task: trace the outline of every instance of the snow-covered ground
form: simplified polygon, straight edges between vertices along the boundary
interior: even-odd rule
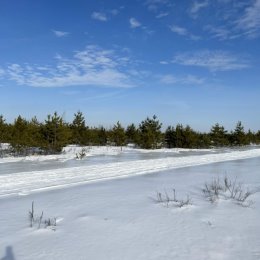
[[[42,157],[37,162],[41,167],[26,170],[24,161],[9,162],[3,160],[0,166],[0,260],[49,259],[88,259],[107,260],[138,259],[142,260],[153,259],[190,259],[194,260],[223,259],[253,260],[260,259],[260,172],[260,149],[221,152],[211,151],[169,151],[156,152],[158,156],[139,157],[134,156],[142,152],[129,149],[123,151],[124,155],[122,161],[122,152],[116,148],[96,148],[104,151],[92,156],[101,156],[105,163],[98,160],[88,162],[88,158],[60,168],[56,165],[64,161],[53,161],[55,167],[45,169],[41,162],[47,160]],[[205,182],[209,182],[214,178],[226,176],[232,180],[242,181],[244,190],[249,189],[254,192],[249,199],[254,203],[249,207],[243,207],[232,200],[221,198],[215,203],[210,203],[202,192]],[[176,191],[177,198],[184,199],[188,193],[193,204],[180,208],[173,206],[168,207],[155,201],[157,192],[172,194],[173,187]],[[55,231],[50,228],[29,227],[28,213],[34,200],[35,214],[39,217],[43,211],[43,219],[57,217]],[[105,150],[114,149],[115,153],[112,161],[104,158]],[[64,155],[75,154],[77,148],[68,147]],[[16,171],[10,172],[10,165],[16,165]],[[131,160],[125,158],[133,156]],[[21,165],[20,172],[17,165]]]

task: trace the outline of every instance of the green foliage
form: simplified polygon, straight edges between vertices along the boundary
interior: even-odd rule
[[[88,142],[88,135],[87,128],[85,124],[85,120],[83,115],[82,112],[78,111],[75,115],[74,113],[74,118],[72,123],[70,127],[71,129],[71,142],[74,144],[82,145],[86,145]]]
[[[161,146],[162,137],[161,128],[162,124],[159,121],[155,115],[151,118],[147,117],[146,120],[142,121],[140,125],[139,124],[140,138],[140,144],[141,148],[150,149],[155,149]]]
[[[170,148],[197,148],[208,147],[210,142],[208,136],[205,134],[198,133],[196,132],[188,125],[184,128],[181,124],[177,124],[176,128],[170,126],[166,129],[165,136],[165,142],[167,147]]]
[[[234,131],[234,132],[231,133],[231,143],[234,145],[239,146],[248,145],[249,143],[249,141],[245,133],[244,128],[241,122],[242,121],[238,121],[238,122]]]
[[[0,115],[0,143],[4,143],[9,141],[9,132],[11,132],[7,130],[10,130],[7,128],[9,128],[5,121],[4,117],[2,116],[4,115]]]
[[[126,131],[119,121],[110,130],[106,130],[103,126],[90,128],[87,127],[82,112],[78,111],[74,116],[72,123],[68,124],[56,112],[52,115],[48,115],[46,120],[42,123],[35,117],[28,121],[20,115],[15,119],[13,124],[7,124],[3,116],[0,114],[0,155],[3,156],[3,152],[1,149],[1,143],[7,142],[11,144],[15,155],[25,155],[35,153],[54,153],[61,152],[62,148],[70,143],[81,145],[104,145],[113,144],[120,146],[131,143],[145,149],[155,149],[164,146],[170,148],[201,148],[229,146],[240,146],[250,144],[260,144],[260,131],[255,133],[249,130],[246,134],[240,120],[233,131],[229,132],[222,126],[217,123],[211,128],[210,133],[201,133],[194,130],[188,125],[184,127],[182,124],[177,124],[176,127],[170,126],[166,129],[165,133],[160,132],[162,125],[159,121],[156,116],[148,117],[140,123],[138,129],[133,123],[126,127]]]
[[[44,142],[43,146],[44,150],[48,153],[54,153],[59,152],[63,149],[61,148],[65,146],[68,144],[71,133],[67,123],[65,123],[63,119],[55,112],[52,116],[48,115],[42,130],[44,138]]]
[[[115,124],[112,130],[112,140],[115,144],[117,146],[123,146],[125,144],[126,138],[125,131],[124,129],[119,122],[119,120],[116,125]]]
[[[131,125],[127,126],[125,134],[126,134],[126,139],[127,143],[137,144],[140,143],[139,137],[140,135],[139,136],[139,132],[138,130],[134,124],[129,124]]]
[[[218,147],[227,146],[229,142],[228,137],[227,130],[226,132],[225,128],[217,123],[211,128],[210,134],[210,138],[213,146],[214,146]]]

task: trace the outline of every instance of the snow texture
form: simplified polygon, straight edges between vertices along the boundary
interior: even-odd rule
[[[250,149],[250,150],[221,153],[212,153],[154,159],[101,163],[59,169],[32,171],[24,171],[13,173],[0,173],[0,260],[49,260],[60,259],[67,260],[76,259],[119,260],[176,260],[223,260],[255,260],[260,259],[260,173],[260,149]],[[203,195],[204,184],[215,178],[222,178],[226,176],[238,180],[254,193],[249,197],[254,203],[249,207],[242,207],[232,200],[221,199],[215,203],[210,203]],[[185,199],[187,194],[192,198],[192,204],[182,208],[167,206],[156,202],[156,192],[171,192],[174,187],[178,199]],[[43,210],[45,218],[57,218],[57,225],[54,230],[50,228],[29,227],[28,213],[34,200],[35,213],[38,217]],[[20,166],[23,162],[17,162]]]

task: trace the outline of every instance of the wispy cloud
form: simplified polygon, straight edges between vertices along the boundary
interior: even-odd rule
[[[204,28],[204,30],[210,33],[213,39],[214,38],[221,40],[225,40],[230,39],[231,35],[231,31],[224,27],[225,26],[220,27],[220,26],[206,25]]]
[[[51,31],[53,32],[55,36],[60,38],[61,37],[65,37],[69,35],[70,33],[69,32],[54,30]]]
[[[194,18],[197,17],[198,14],[201,9],[206,8],[209,4],[208,0],[200,2],[197,1],[194,1],[191,7],[190,12],[190,13]]]
[[[170,14],[167,12],[162,12],[157,15],[156,16],[157,20],[158,19],[168,16]]]
[[[250,67],[248,60],[225,51],[216,51],[202,50],[204,51],[193,52],[189,52],[183,53],[176,55],[172,61],[174,63],[183,65],[188,66],[196,66],[205,68],[211,71],[224,71],[237,70],[244,69]]]
[[[143,25],[137,20],[137,19],[132,17],[132,18],[129,19],[130,27],[134,29],[139,27]]]
[[[204,26],[204,30],[208,32],[212,37],[221,40],[232,40],[242,38],[254,39],[260,37],[260,0],[243,1],[239,2],[230,1],[218,0],[219,4],[225,4],[224,6],[222,5],[217,12],[217,17],[219,17],[220,21],[225,21],[225,23],[212,24]]]
[[[169,1],[167,0],[147,0],[145,3],[146,7],[147,5],[148,10],[153,12],[157,12],[160,7],[166,5],[168,6],[169,5]]]
[[[87,46],[84,50],[75,52],[72,58],[65,58],[58,55],[56,57],[56,66],[39,66],[35,65],[31,66],[27,64],[11,64],[3,71],[6,78],[15,82],[20,85],[26,85],[36,87],[54,87],[77,86],[90,86],[113,87],[123,88],[126,87],[132,87],[134,84],[134,80],[126,71],[126,66],[129,65],[130,61],[128,57],[121,56],[117,54],[112,50],[105,50],[95,46]]]
[[[186,36],[191,39],[194,40],[198,40],[201,38],[198,36],[194,35],[187,30],[186,28],[175,25],[171,25],[170,27],[169,25],[170,30],[175,33],[181,36]]]
[[[160,77],[160,82],[164,84],[177,85],[175,84],[182,85],[200,85],[204,83],[206,79],[202,78],[192,75],[181,76],[176,76],[169,74],[167,74]]]
[[[173,25],[171,25],[170,28],[171,31],[180,35],[187,35],[188,33],[187,29],[184,28],[179,26]]]
[[[104,22],[106,22],[108,19],[105,13],[99,12],[93,12],[91,16],[92,18],[93,19]]]
[[[259,36],[260,26],[260,0],[255,0],[253,4],[245,9],[245,12],[242,17],[237,20],[236,22],[237,28],[244,31],[246,35],[250,38],[257,38],[255,37]]]

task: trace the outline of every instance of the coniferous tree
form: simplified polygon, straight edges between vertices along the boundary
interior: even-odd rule
[[[106,130],[106,129],[102,126],[98,128],[97,131],[97,136],[98,140],[97,140],[99,145],[106,145],[108,140],[108,134]]]
[[[121,146],[121,149],[122,147],[125,143],[126,139],[125,131],[123,127],[121,125],[119,121],[114,125],[114,126],[112,130],[112,139],[116,146]]]
[[[139,126],[140,136],[140,145],[142,148],[149,149],[155,149],[161,146],[162,137],[161,128],[162,124],[159,121],[155,115],[150,119],[148,116],[144,122],[143,120]]]
[[[68,126],[60,116],[59,116],[56,111],[52,116],[48,115],[46,121],[45,119],[45,124],[43,129],[43,133],[45,140],[45,145],[44,145],[47,152],[56,153],[54,152],[59,152],[63,149],[61,148],[65,146],[68,144],[71,133],[69,128]]]
[[[182,124],[177,124],[176,127],[175,132],[176,130],[176,147],[180,148],[183,147],[184,147],[184,129]]]
[[[28,123],[27,129],[29,137],[28,139],[28,143],[27,145],[32,149],[32,153],[34,151],[36,151],[43,146],[43,138],[41,128],[42,130],[42,124],[38,121],[36,117],[33,117]]]
[[[256,134],[254,133],[249,129],[247,133],[246,132],[246,137],[249,143],[252,144],[256,144],[257,142],[256,138]]]
[[[0,115],[0,144],[3,143],[7,142],[8,138],[7,129],[8,131],[7,125],[3,116],[4,115]]]
[[[177,147],[176,144],[177,139],[176,138],[176,132],[174,127],[172,126],[168,126],[168,127],[165,132],[165,141],[167,148],[173,148]]]
[[[234,131],[231,136],[232,136],[232,143],[235,145],[241,146],[244,145],[248,145],[249,143],[249,142],[245,133],[244,128],[241,122],[242,121],[238,121],[238,122]]]
[[[75,115],[74,113],[74,118],[72,123],[71,125],[72,135],[71,142],[74,144],[82,145],[86,145],[88,141],[87,138],[87,128],[85,124],[85,120],[83,115],[82,112],[78,111]]]
[[[197,146],[198,141],[197,136],[194,130],[188,125],[184,128],[183,133],[183,146],[181,147],[186,148],[196,148]]]
[[[139,142],[139,132],[135,125],[133,123],[128,126],[127,126],[125,134],[126,134],[126,139],[127,143],[129,143],[138,144]]]
[[[212,127],[210,133],[210,138],[213,145],[217,147],[220,147],[228,145],[229,141],[228,140],[228,136],[227,132],[224,127],[217,123],[213,126]]]
[[[27,153],[26,148],[28,148],[29,147],[30,139],[28,128],[28,121],[19,115],[15,120],[12,129],[11,139],[10,143],[14,150],[14,153],[17,155],[23,155]]]

